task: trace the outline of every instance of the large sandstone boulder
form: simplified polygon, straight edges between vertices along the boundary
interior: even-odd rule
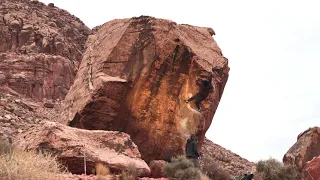
[[[73,82],[75,75],[75,68],[73,63],[69,59],[59,56],[48,55],[42,54],[20,55],[12,54],[0,53],[0,72],[3,76],[0,86],[5,87],[3,86],[10,87],[18,93],[26,95],[30,97],[40,99],[44,98],[57,99],[62,99],[64,98]]]
[[[301,170],[305,167],[306,163],[316,157],[320,156],[320,128],[318,127],[313,127],[303,132],[298,135],[297,141],[288,151],[284,156],[282,161],[286,164],[291,164],[295,165]]]
[[[304,179],[305,180],[316,180],[320,179],[320,156],[313,158],[312,160],[307,162],[305,166],[303,171]]]
[[[2,64],[0,75],[0,84],[7,83],[11,89],[19,93],[33,97],[40,98],[64,98],[68,90],[82,58],[82,54],[84,49],[84,45],[91,30],[83,24],[84,23],[66,11],[53,6],[47,6],[39,1],[21,0],[1,0],[0,7],[0,49]],[[66,82],[57,81],[54,77],[48,84],[42,82],[41,76],[57,76],[62,77],[66,77]],[[37,53],[42,53],[46,54],[45,60],[41,59],[37,62]],[[6,79],[9,76],[13,76],[12,73],[16,73],[17,77]],[[61,66],[67,66],[65,70],[61,70]],[[29,74],[34,70],[34,75]],[[48,89],[48,86],[52,86],[52,89]],[[8,55],[3,55],[3,53],[8,53]],[[47,56],[52,54],[53,57]],[[20,58],[17,54],[21,55]]]
[[[182,153],[187,137],[192,133],[196,133],[200,141],[200,146],[209,127],[218,105],[227,81],[229,69],[227,60],[210,34],[211,29],[186,25],[179,25],[172,21],[142,16],[137,18],[113,20],[95,29],[96,33],[88,38],[84,55],[75,81],[65,99],[65,107],[61,117],[70,125],[87,129],[122,130],[130,135],[139,148],[143,158],[148,161],[155,159],[163,159]],[[199,91],[194,81],[201,76],[208,76],[213,67],[217,67],[212,82],[215,91],[202,103],[203,107],[201,114],[191,108],[195,103],[184,104],[184,100]]]
[[[112,131],[101,131],[97,130],[95,131],[83,130],[66,126],[59,123],[51,122],[47,121],[34,126],[16,136],[13,141],[15,146],[28,150],[35,150],[48,151],[58,156],[59,160],[67,167],[70,172],[77,174],[84,173],[84,152],[86,156],[87,173],[91,174],[94,167],[97,162],[101,162],[108,167],[114,172],[117,173],[126,168],[130,163],[134,163],[141,172],[142,174],[146,175],[150,173],[150,169],[144,160],[143,161],[136,145],[131,141],[130,136],[124,133]]]

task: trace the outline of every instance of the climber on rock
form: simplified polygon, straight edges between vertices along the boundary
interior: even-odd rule
[[[197,159],[201,156],[200,155],[198,152],[197,148],[198,148],[197,146],[196,137],[195,135],[191,135],[191,136],[187,141],[185,149],[186,155],[186,157],[192,161],[195,167],[200,167],[199,160]]]
[[[197,79],[196,84],[197,85],[199,86],[199,92],[187,100],[184,101],[187,103],[191,101],[195,100],[195,104],[197,108],[198,111],[200,111],[200,103],[204,100],[209,96],[209,94],[213,92],[213,87],[211,82],[212,80],[213,73],[211,73],[208,78],[204,79]],[[215,72],[214,70],[217,68],[212,68],[212,71]]]

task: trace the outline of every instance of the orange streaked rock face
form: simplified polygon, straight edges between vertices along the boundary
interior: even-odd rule
[[[94,30],[95,34],[89,36],[86,45],[86,49],[74,83],[66,97],[64,110],[60,117],[72,126],[88,129],[119,130],[128,133],[138,146],[143,158],[148,161],[155,159],[166,159],[172,156],[183,153],[186,140],[190,134],[196,133],[199,139],[200,147],[204,139],[205,134],[211,123],[226,84],[229,70],[228,61],[222,54],[220,49],[212,37],[212,29],[185,25],[180,25],[168,20],[158,19],[151,17],[142,16],[137,18],[115,20],[108,22]],[[199,90],[195,83],[196,79],[203,76],[208,76],[212,71],[212,67],[218,67],[213,74],[212,82],[214,90],[202,104],[203,111],[200,113],[192,109],[194,102],[185,105],[184,101]]]

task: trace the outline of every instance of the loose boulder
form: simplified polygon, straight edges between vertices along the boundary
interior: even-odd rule
[[[60,119],[64,119],[66,124],[84,129],[121,130],[131,135],[132,139],[138,146],[143,158],[148,162],[155,159],[165,159],[183,153],[185,143],[190,134],[196,134],[199,140],[200,147],[217,108],[227,81],[229,72],[228,61],[223,55],[215,40],[211,36],[212,32],[205,28],[187,25],[179,25],[172,21],[145,16],[135,18],[114,20],[94,29],[95,34],[89,36],[86,45],[86,49],[75,81],[65,99],[65,105]],[[202,113],[194,110],[194,101],[187,104],[183,101],[198,92],[196,78],[207,78],[212,71],[213,66],[216,70],[213,74],[212,83],[215,91],[202,103]]]
[[[58,123],[46,121],[34,126],[16,136],[13,141],[15,146],[27,150],[38,150],[52,153],[57,156],[60,161],[66,166],[71,173],[78,174],[84,173],[84,154],[86,157],[86,161],[87,173],[91,174],[97,162],[99,162],[110,168],[113,172],[118,173],[126,168],[130,163],[134,163],[135,165],[140,171],[142,175],[147,175],[150,173],[150,169],[146,163],[146,162],[141,159],[141,156],[137,146],[132,142],[129,135],[124,133],[113,131],[104,131],[94,130],[96,131],[83,130],[66,126]]]
[[[316,157],[320,156],[320,128],[318,127],[312,127],[314,128],[310,128],[303,132],[298,135],[297,141],[288,151],[284,156],[282,161],[286,164],[290,164],[295,165],[301,170],[305,167],[306,163]]]

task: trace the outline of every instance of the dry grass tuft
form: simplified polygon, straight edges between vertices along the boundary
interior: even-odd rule
[[[211,180],[209,177],[209,176],[202,174],[201,176],[201,180]]]
[[[122,171],[121,175],[121,179],[124,180],[136,180],[140,174],[140,173],[135,164],[134,163],[130,163],[132,164],[129,164],[127,168],[123,171]]]
[[[107,175],[110,175],[110,169],[103,164],[104,163],[99,162],[95,164],[97,165],[95,167],[94,171],[95,169],[95,173],[97,176],[97,180],[108,180],[111,178]]]
[[[95,169],[96,173],[96,175],[105,176],[110,174],[110,169],[103,164],[99,162],[100,163],[96,163]]]
[[[0,179],[13,180],[54,180],[59,179],[58,175],[66,172],[66,169],[59,163],[55,157],[49,154],[39,153],[31,151],[25,151],[17,149],[8,144],[4,142],[0,142],[1,147],[0,154]]]
[[[214,161],[212,158],[205,158],[207,159],[203,159],[203,165],[201,169],[202,169],[202,172],[206,174],[210,179],[219,180],[230,180],[230,175],[226,170],[222,168],[216,163]]]
[[[192,162],[190,160],[183,156],[179,156],[175,158],[173,158],[171,162],[166,164],[164,168],[164,172],[166,176],[170,179],[174,179],[193,180],[201,180],[202,173],[201,173],[200,169],[196,168]]]
[[[264,180],[301,180],[301,175],[299,171],[295,166],[289,165],[285,165],[279,161],[271,158],[267,160],[262,160],[257,163],[256,169],[258,173],[256,177],[255,175],[255,179],[259,179],[260,178]]]

